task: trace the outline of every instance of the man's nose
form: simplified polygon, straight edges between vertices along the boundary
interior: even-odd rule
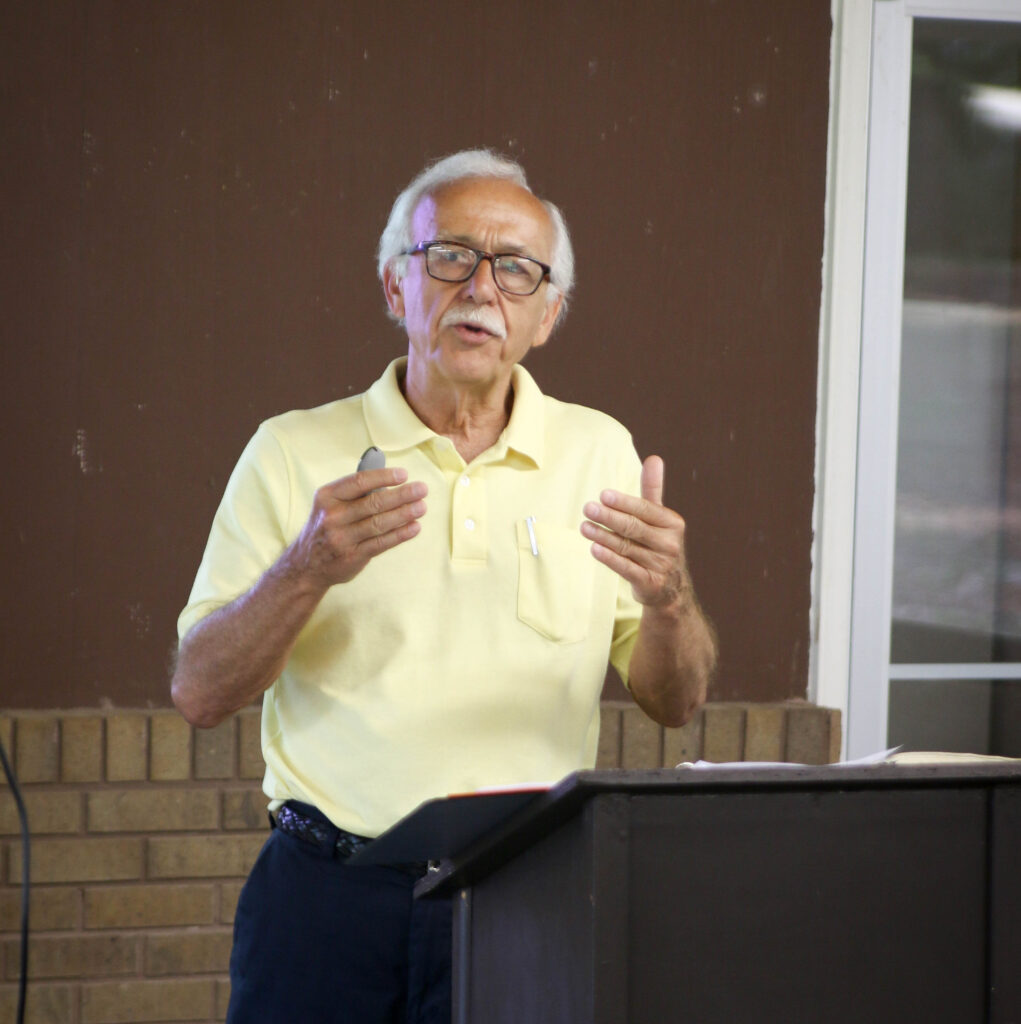
[[[493,301],[496,297],[499,290],[495,282],[491,257],[483,257],[477,265],[472,275],[465,283],[466,294],[474,298],[476,302],[483,303]]]

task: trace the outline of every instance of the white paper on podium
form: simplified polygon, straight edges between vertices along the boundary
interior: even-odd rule
[[[825,768],[858,767],[884,763],[901,748],[897,746],[892,748],[874,753],[861,758],[824,765],[809,765],[801,763],[752,761],[730,762],[712,762],[701,760],[694,762],[682,762],[674,767],[679,768],[687,768],[701,770],[724,769],[775,769]]]

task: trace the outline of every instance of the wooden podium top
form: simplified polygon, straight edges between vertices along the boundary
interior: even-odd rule
[[[743,767],[738,766],[690,767],[644,771],[579,771],[546,789],[530,788],[428,800],[348,861],[353,865],[431,861],[439,864],[416,886],[416,896],[452,891],[483,877],[579,812],[587,801],[601,794],[622,794],[647,797],[698,793],[807,791],[949,787],[1021,787],[1021,760],[909,765],[885,762],[863,766],[856,765]]]

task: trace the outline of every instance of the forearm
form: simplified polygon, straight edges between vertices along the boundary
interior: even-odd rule
[[[178,654],[171,686],[173,703],[191,724],[201,727],[212,727],[258,698],[280,675],[301,629],[311,616],[325,592],[321,585],[310,583],[306,577],[292,570],[281,560],[263,575],[251,590],[211,614],[193,627],[182,641]]]
[[[704,701],[716,663],[717,650],[714,630],[702,611],[689,583],[669,604],[644,607],[637,640],[629,665],[629,687],[636,702],[654,720],[666,726],[679,727],[689,720]]]

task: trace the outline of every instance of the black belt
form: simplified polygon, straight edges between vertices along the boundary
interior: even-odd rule
[[[371,842],[370,838],[348,832],[335,826],[321,815],[314,807],[289,800],[276,811],[275,826],[284,832],[316,846],[329,850],[339,859],[346,859],[363,848]]]
[[[273,826],[288,834],[317,847],[339,860],[346,860],[374,840],[343,830],[334,825],[314,806],[295,801],[289,801],[282,805],[271,820]],[[431,862],[393,864],[389,866],[419,878],[436,867]]]

